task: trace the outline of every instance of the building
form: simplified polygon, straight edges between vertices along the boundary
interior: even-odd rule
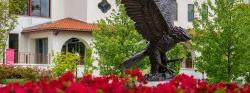
[[[84,57],[84,52],[87,47],[91,46],[92,40],[92,31],[96,28],[93,24],[99,19],[107,17],[115,7],[115,0],[28,0],[27,8],[23,12],[23,13],[19,15],[17,28],[10,32],[8,42],[8,48],[15,49],[15,64],[50,64],[52,60],[54,54],[58,52],[76,52],[80,55]]]
[[[175,24],[176,26],[180,26],[187,29],[190,28],[192,28],[192,22],[195,16],[194,15],[194,10],[193,12],[194,6],[194,0],[176,0],[177,2],[177,15],[176,13],[177,17],[175,19]]]
[[[15,65],[40,66],[51,65],[53,56],[58,52],[77,52],[79,55],[84,57],[85,49],[91,46],[92,42],[92,31],[96,28],[93,24],[98,20],[106,17],[110,15],[112,9],[116,9],[115,0],[28,0],[28,5],[26,9],[19,15],[17,28],[10,32],[7,47],[15,50],[14,61]],[[194,8],[193,0],[177,0],[177,8],[175,21],[175,25],[180,26],[186,28],[192,28],[192,21],[194,18],[194,12],[192,11]],[[188,64],[184,63],[183,67],[193,68],[192,64]]]
[[[28,7],[24,11],[19,17],[17,26],[14,30],[10,32],[8,42],[8,48],[15,49],[15,64],[33,64],[31,65],[40,64],[50,64],[55,53],[68,51],[69,52],[77,52],[84,57],[84,52],[87,47],[91,46],[93,38],[91,34],[95,27],[93,24],[98,20],[106,17],[110,15],[112,9],[116,9],[115,0],[29,0]],[[180,26],[187,29],[192,27],[192,22],[195,17],[194,6],[194,0],[177,0],[177,8],[175,21],[175,25]],[[190,60],[182,64],[182,68],[181,72],[188,73],[195,75],[199,78],[203,77],[199,72],[197,76],[197,74],[193,65],[192,60]],[[191,53],[191,57],[195,56]],[[245,1],[250,3],[250,0]]]

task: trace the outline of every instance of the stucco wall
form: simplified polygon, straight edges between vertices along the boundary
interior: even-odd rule
[[[192,22],[189,22],[188,19],[188,4],[193,4],[194,1],[192,0],[177,0],[178,10],[178,19],[179,20],[175,21],[175,25],[178,26],[180,26],[184,28],[192,28]]]
[[[35,17],[21,16],[19,16],[18,20],[17,18],[18,23],[15,29],[10,32],[10,33],[14,33],[19,34],[19,52],[27,52],[29,51],[28,44],[29,36],[28,38],[27,34],[24,34],[20,33],[24,30],[22,29],[33,26],[44,23],[50,22],[52,20],[48,18]]]
[[[111,5],[111,9],[106,13],[102,13],[100,9],[98,8],[98,4],[103,0],[87,0],[87,22],[90,23],[94,23],[98,20],[106,17],[110,15],[112,11],[113,10],[117,10],[117,8],[115,2],[117,0],[107,0]]]
[[[24,33],[28,35],[28,41],[27,39],[28,44],[26,45],[28,45],[28,49],[27,49],[29,53],[35,53],[35,40],[38,39],[44,38],[48,38],[48,53],[51,53],[52,48],[53,44],[52,37],[53,39],[53,32],[47,31],[39,31],[41,32],[36,32]]]
[[[68,17],[69,17],[80,20],[85,21],[87,21],[87,1],[89,0],[51,0],[51,17],[53,21],[56,20],[62,19]]]
[[[27,52],[31,53],[35,53],[35,39],[46,38],[48,38],[48,53],[59,52],[61,52],[61,49],[64,43],[68,40],[72,38],[77,38],[84,43],[86,47],[89,47],[91,45],[92,41],[92,36],[90,32],[74,32],[62,31],[58,31],[60,32],[56,34],[52,31],[42,31],[38,32],[34,32],[24,33],[22,34],[27,36]]]
[[[56,34],[52,31],[40,31],[38,32],[34,32],[24,33],[23,32],[21,36],[25,37],[25,40],[22,40],[25,42],[20,42],[21,44],[19,45],[24,45],[23,50],[20,50],[21,54],[19,60],[24,61],[25,59],[24,55],[23,54],[27,53],[31,54],[29,56],[29,62],[31,63],[35,63],[35,53],[36,55],[35,46],[35,40],[38,39],[44,38],[48,38],[48,53],[51,58],[50,59],[54,58],[53,57],[53,54],[60,52],[61,52],[62,47],[66,41],[72,38],[77,38],[82,42],[84,43],[86,47],[90,47],[92,42],[92,37],[91,32],[76,32],[62,31],[58,31],[60,32]],[[51,59],[50,61],[52,61]]]
[[[28,58],[28,62],[33,63],[35,63],[36,54],[35,47],[36,49],[35,40],[37,39],[44,38],[48,38],[48,51],[49,55],[51,52],[49,51],[53,49],[51,47],[53,43],[52,41],[51,43],[52,36],[52,32],[47,31],[44,31],[40,32],[35,32],[25,33],[21,33],[21,37],[25,38],[26,39],[22,40],[23,42],[20,41],[21,44],[18,45],[24,46],[21,48],[23,49],[19,48],[19,62],[22,63],[26,61],[26,57],[24,56],[29,55],[27,56]]]
[[[115,4],[115,0],[108,0],[108,1],[111,5],[111,9],[106,13],[102,13],[100,9],[98,7],[98,3],[102,1],[100,0],[51,0],[51,16],[52,20],[56,20],[66,18],[64,17],[69,17],[80,20],[90,23],[94,23],[98,20],[102,18],[104,18],[110,15],[112,10],[115,9],[117,9]]]
[[[59,52],[61,52],[62,47],[66,41],[72,38],[76,38],[78,39],[85,44],[86,47],[89,47],[91,45],[92,41],[92,36],[90,32],[64,32],[63,31],[59,32],[57,35],[53,35],[52,39],[51,39],[53,43],[52,48],[52,49],[54,53]]]
[[[18,33],[22,32],[23,29],[29,27],[44,23],[50,22],[52,20],[49,18],[36,17],[24,16],[19,16],[17,20],[18,22],[18,23],[14,30],[11,31],[11,33]]]

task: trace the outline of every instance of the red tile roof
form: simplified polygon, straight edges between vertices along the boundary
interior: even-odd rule
[[[78,20],[70,18],[66,18],[64,19],[63,19],[52,22],[42,24],[31,27],[26,28],[22,31],[25,32],[41,31],[46,30],[55,30],[70,31],[92,31],[96,29],[97,27],[95,25],[91,24],[89,24],[85,22]]]

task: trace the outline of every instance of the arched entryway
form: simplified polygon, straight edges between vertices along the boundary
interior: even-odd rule
[[[65,53],[70,52],[70,53],[74,53],[80,56],[81,60],[80,61],[81,64],[84,62],[85,52],[86,47],[83,42],[79,41],[81,40],[76,38],[72,38],[68,40],[67,40],[62,47],[62,48],[61,52]]]

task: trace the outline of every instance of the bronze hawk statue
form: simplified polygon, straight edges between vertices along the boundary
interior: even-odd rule
[[[149,56],[151,66],[151,70],[149,74],[145,76],[147,80],[153,80],[151,81],[158,80],[163,80],[167,78],[168,77],[174,76],[174,72],[168,68],[167,64],[172,61],[167,59],[166,52],[167,52],[171,49],[176,46],[177,43],[187,41],[191,39],[187,32],[183,29],[184,28],[174,26],[174,18],[176,10],[176,0],[121,0],[121,3],[124,4],[125,8],[126,8],[127,14],[134,22],[135,20],[135,26],[137,30],[143,37],[145,39],[149,42],[147,46],[144,50],[123,62],[121,65],[121,69],[124,70],[133,66],[137,64],[143,59],[147,56]],[[171,76],[166,76],[166,77],[162,79],[158,78],[163,76],[158,76],[163,73],[165,73]]]

